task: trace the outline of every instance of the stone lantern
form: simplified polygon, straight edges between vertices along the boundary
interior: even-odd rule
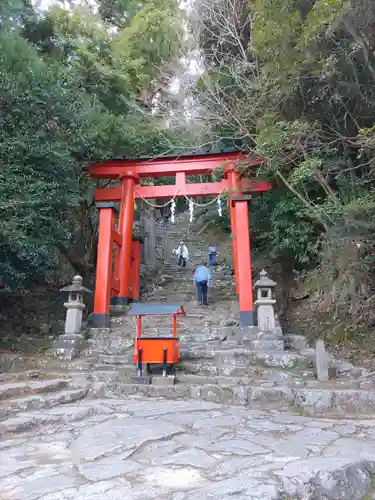
[[[83,312],[85,306],[83,299],[84,294],[91,293],[91,291],[83,286],[83,280],[81,276],[77,275],[72,278],[72,284],[65,287],[60,290],[62,292],[69,292],[68,301],[64,303],[64,306],[67,310],[65,324],[65,334],[78,334],[81,332]]]
[[[254,287],[256,291],[256,298],[255,305],[257,308],[258,327],[261,332],[276,332],[276,320],[274,308],[276,301],[273,297],[273,291],[276,285],[276,283],[269,278],[266,271],[262,270],[260,273],[260,278],[255,282]]]
[[[81,276],[77,275],[72,280],[72,284],[61,289],[60,291],[69,293],[67,302],[64,303],[64,307],[67,309],[65,323],[65,332],[55,342],[53,346],[52,353],[55,356],[65,360],[69,360],[73,359],[82,345],[85,338],[81,334],[83,312],[85,308],[83,300],[84,295],[92,292],[83,286],[83,280]]]

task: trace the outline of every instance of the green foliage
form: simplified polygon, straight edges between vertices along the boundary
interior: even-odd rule
[[[153,85],[162,77],[162,65],[176,57],[178,50],[179,28],[173,31],[172,20],[178,18],[178,9],[170,2],[155,3],[147,1],[143,9],[136,8],[125,26],[114,34],[102,21],[83,9],[68,11],[56,6],[46,13],[36,12],[27,1],[9,1],[1,6],[0,56],[0,209],[2,216],[0,231],[0,262],[1,288],[6,291],[26,289],[32,282],[41,283],[50,281],[58,269],[64,269],[64,261],[87,278],[91,276],[95,258],[96,218],[93,200],[93,186],[84,174],[85,163],[118,155],[157,154],[171,147],[171,135],[163,124],[140,108],[138,100],[153,98]]]
[[[151,1],[145,3],[144,9],[140,10],[133,18],[130,25],[122,29],[112,41],[112,51],[114,64],[118,65],[120,71],[128,76],[133,90],[133,97],[137,96],[150,87],[155,78],[159,75],[163,65],[169,58],[180,54],[182,33],[181,17],[174,1],[166,0],[159,0],[157,4]]]
[[[274,258],[286,261],[290,259],[291,254],[294,258],[296,264],[304,266],[313,264],[317,261],[321,244],[318,225],[311,219],[311,215],[296,198],[289,195],[282,198],[271,213],[270,222],[271,229],[268,235],[267,246],[272,249],[272,254]]]
[[[251,225],[253,244],[256,253],[260,255],[268,254],[271,258],[286,263],[293,261],[298,268],[306,267],[311,268],[318,260],[321,247],[321,232],[318,223],[296,198],[280,189],[276,189],[275,191],[253,199],[251,207]]]
[[[253,229],[256,235],[255,244],[279,256],[289,254],[290,261],[310,265],[324,255],[322,251],[332,233],[331,229],[345,226],[347,231],[365,236],[363,229],[348,228],[347,213],[356,205],[356,219],[366,218],[361,200],[367,200],[374,187],[373,167],[374,161],[375,86],[374,55],[375,5],[365,0],[359,0],[354,6],[343,0],[318,0],[313,2],[301,0],[251,0],[250,5],[252,23],[251,44],[246,44],[247,58],[216,58],[214,65],[210,54],[204,57],[207,72],[200,77],[198,98],[204,115],[216,114],[219,127],[211,129],[214,136],[224,130],[235,138],[245,138],[255,152],[264,156],[266,161],[260,173],[272,180],[276,189],[266,197],[268,206],[261,202],[253,201]],[[227,32],[235,33],[235,23],[228,24],[226,13],[229,4],[227,0],[214,3],[217,23],[227,26]],[[200,28],[200,35],[204,42],[212,40],[212,33],[204,19]],[[263,215],[257,216],[258,209],[272,214],[268,223],[269,229],[261,221]],[[239,3],[240,17],[249,13],[248,6]],[[244,35],[237,30],[238,41]],[[203,46],[207,52],[207,42]]]
[[[319,50],[317,42],[326,30],[331,28],[332,24],[340,17],[347,4],[346,0],[324,0],[313,2],[297,2],[293,0],[254,0],[253,5],[254,18],[253,29],[253,39],[254,49],[262,62],[262,70],[267,76],[269,84],[274,85],[280,89],[287,87],[291,84],[297,84],[300,73],[306,68],[314,67],[319,64]]]

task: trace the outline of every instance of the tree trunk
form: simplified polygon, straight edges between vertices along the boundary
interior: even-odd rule
[[[149,270],[154,270],[156,266],[156,224],[154,211],[148,210],[141,216],[144,238],[144,246],[143,250],[144,258],[144,263]]]
[[[73,250],[65,248],[62,244],[58,244],[57,247],[60,252],[67,260],[76,272],[81,275],[84,280],[90,278],[92,271],[92,267],[85,259],[81,257]]]

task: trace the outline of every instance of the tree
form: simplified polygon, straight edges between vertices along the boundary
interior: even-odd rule
[[[137,101],[147,95],[149,100],[158,78],[164,78],[163,64],[178,54],[179,26],[174,33],[166,13],[172,4],[167,2],[157,7],[151,2],[145,2],[145,9],[137,12],[123,29],[113,34],[95,15],[84,9],[69,11],[56,7],[44,14],[35,12],[27,2],[10,2],[1,10],[2,26],[0,33],[0,121],[2,132],[0,140],[0,208],[3,216],[0,230],[0,273],[4,290],[25,289],[33,282],[44,282],[52,279],[64,260],[87,278],[91,278],[95,259],[96,220],[93,199],[94,185],[87,179],[84,169],[85,163],[118,155],[157,154],[171,147],[171,135],[164,124],[141,108]],[[164,38],[162,47],[153,43]]]
[[[242,140],[245,147],[267,158],[262,173],[274,182],[276,188],[269,196],[272,210],[261,237],[254,244],[269,249],[276,258],[284,258],[287,253],[293,265],[310,269],[316,267],[316,275],[323,276],[331,263],[331,284],[323,283],[324,296],[331,296],[336,307],[338,301],[346,311],[353,311],[353,290],[361,294],[364,272],[338,257],[338,253],[355,255],[368,274],[371,270],[369,255],[375,228],[373,222],[374,159],[375,87],[374,69],[375,59],[375,5],[367,0],[357,0],[351,4],[342,0],[254,0],[249,3],[231,0],[219,0],[209,3],[204,0],[197,0],[198,11],[203,15],[192,20],[192,30],[199,35],[203,73],[193,93],[199,120],[205,122],[213,142],[223,136]],[[251,18],[251,33],[242,34],[238,20]],[[257,201],[253,204],[254,220],[260,220],[255,211],[265,206]],[[243,168],[242,175],[252,175],[250,169]]]

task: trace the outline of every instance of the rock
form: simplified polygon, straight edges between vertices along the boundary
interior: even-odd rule
[[[83,460],[95,460],[101,457],[105,457],[112,454],[126,451],[129,455],[146,442],[163,439],[170,438],[184,429],[176,423],[165,422],[159,421],[157,426],[145,425],[143,421],[136,418],[118,419],[103,423],[86,430],[75,442],[73,446],[73,450],[78,457]]]
[[[354,369],[354,367],[352,363],[344,361],[336,361],[334,364],[334,365],[339,373],[343,373],[348,372]]]
[[[312,409],[318,413],[331,409],[333,404],[333,395],[332,391],[321,391],[317,390],[313,391],[305,389],[307,390],[295,390],[295,404],[297,407],[308,408]]]
[[[171,376],[153,376],[152,379],[152,383],[153,385],[166,386],[171,386],[175,385],[176,379],[177,378],[173,375],[169,375]]]
[[[160,276],[160,282],[164,284],[168,283],[173,282],[173,277],[169,275],[165,275],[167,274]]]
[[[352,466],[347,458],[340,457],[332,458],[313,457],[302,461],[289,463],[281,472],[275,471],[283,480],[284,490],[287,495],[296,496],[300,498],[325,498],[329,500],[342,499],[362,499],[370,489],[371,477],[371,470],[364,461]]]
[[[315,362],[316,350],[313,348],[306,348],[302,350],[301,349],[300,355],[304,357],[314,359],[314,363]]]
[[[308,343],[306,337],[298,335],[286,335],[282,338],[284,338],[285,346],[291,348],[293,348],[300,351],[303,351],[308,348]]]
[[[217,464],[217,459],[210,456],[204,451],[193,448],[194,449],[187,450],[173,454],[168,458],[162,461],[163,465],[185,465],[197,468],[209,468]]]
[[[28,411],[37,410],[45,408],[51,408],[58,405],[73,402],[84,398],[88,392],[87,388],[81,389],[60,391],[55,394],[29,396],[22,398],[13,399],[8,402],[7,407],[8,414],[14,413],[18,411]]]
[[[135,461],[128,460],[124,461],[122,455],[114,455],[98,461],[88,462],[79,465],[79,470],[80,474],[90,481],[100,481],[113,478],[139,470],[143,466]]]
[[[15,361],[15,357],[14,355],[0,354],[0,374],[10,372],[14,365]]]
[[[131,382],[135,384],[150,385],[152,381],[152,380],[151,376],[147,375],[141,377],[137,376],[131,376],[130,378]]]
[[[2,498],[16,500],[100,500],[107,498],[112,500],[165,498],[176,500],[225,500],[229,498],[264,500],[287,498],[324,498],[330,500],[360,500],[372,491],[372,475],[375,470],[375,425],[372,420],[338,421],[330,419],[315,419],[289,413],[226,406],[198,401],[143,400],[139,397],[86,401],[79,405],[68,405],[28,414],[27,418],[46,419],[47,427],[40,427],[40,432],[29,432],[26,439],[16,438],[11,434],[1,442],[0,451]],[[238,386],[237,389],[255,390],[250,387]],[[311,391],[307,399],[320,391]],[[39,419],[38,426],[45,425]]]
[[[222,318],[220,321],[220,326],[236,326],[240,323],[238,321],[234,319]]]

